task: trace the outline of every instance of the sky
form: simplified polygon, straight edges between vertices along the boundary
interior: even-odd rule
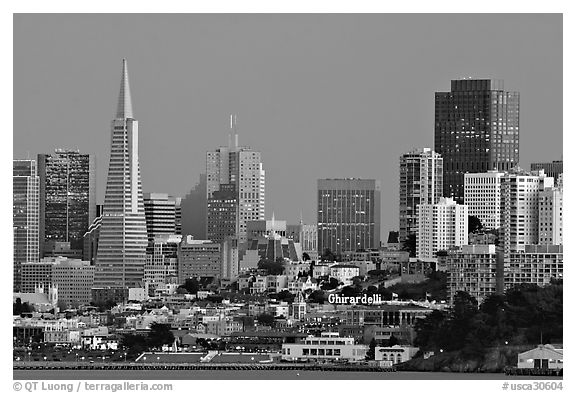
[[[507,90],[520,92],[520,165],[528,169],[531,163],[562,159],[562,14],[15,14],[13,49],[13,158],[35,158],[38,153],[50,153],[56,148],[70,148],[97,155],[98,204],[103,202],[110,147],[110,128],[118,98],[122,59],[127,58],[135,119],[139,120],[141,173],[144,192],[162,192],[184,197],[205,170],[205,152],[227,144],[230,112],[237,114],[240,143],[261,151],[266,172],[266,216],[297,223],[302,213],[305,222],[316,222],[316,179],[352,177],[379,179],[382,184],[382,239],[398,227],[399,156],[418,147],[434,147],[434,92],[450,90],[450,80],[466,77],[503,79]]]

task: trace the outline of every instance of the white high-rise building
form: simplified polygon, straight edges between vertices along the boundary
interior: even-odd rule
[[[37,174],[37,167],[35,160],[13,160],[13,227],[14,241],[13,245],[14,277],[13,288],[15,292],[21,291],[21,267],[23,263],[37,262],[39,259],[39,222],[40,218],[39,211],[39,177]]]
[[[238,146],[238,137],[235,116],[231,116],[231,128],[234,133],[234,140],[232,144],[232,136],[228,147],[221,147],[213,151],[207,152],[206,160],[207,192],[207,200],[211,198],[213,193],[220,190],[220,185],[227,184],[234,184],[237,197],[238,209],[238,231],[237,236],[240,242],[247,242],[247,232],[246,221],[265,220],[265,172],[263,168],[261,153],[250,148]]]
[[[563,187],[550,187],[540,191],[539,196],[539,228],[538,233],[539,239],[538,244],[543,245],[563,245]]]
[[[464,204],[468,206],[468,215],[478,217],[486,229],[496,229],[500,227],[500,218],[501,178],[506,173],[497,171],[490,171],[483,173],[466,173],[464,176]]]
[[[527,172],[518,168],[505,174],[501,179],[501,204],[500,241],[505,255],[512,251],[523,250],[524,246],[538,244],[539,238],[539,205],[540,191],[554,186],[554,178],[546,176],[543,170],[535,172]]]
[[[441,198],[437,204],[426,204],[418,205],[418,224],[416,258],[431,259],[436,258],[436,253],[441,250],[448,250],[452,247],[466,245],[468,244],[468,207],[465,205],[459,205],[451,198]]]
[[[417,205],[422,204],[436,204],[442,196],[443,186],[443,160],[440,154],[436,153],[430,148],[421,148],[402,155],[400,160],[399,215],[399,242],[404,241],[410,233],[415,233],[418,229]]]
[[[147,238],[146,223],[140,173],[138,149],[139,143],[138,122],[133,115],[126,60],[123,60],[123,66],[119,99],[116,117],[112,122],[111,139],[111,151],[102,220],[95,266],[96,266],[94,285],[98,288],[129,288],[142,286],[143,282],[146,257]]]

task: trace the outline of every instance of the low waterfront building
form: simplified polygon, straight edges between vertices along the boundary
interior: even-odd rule
[[[319,337],[309,336],[304,339],[302,343],[286,343],[282,344],[282,351],[281,359],[287,361],[305,361],[309,360],[322,361],[348,360],[349,361],[361,361],[365,359],[368,346],[363,344],[355,344],[353,337],[340,337],[338,333],[325,332]]]
[[[563,369],[563,349],[554,346],[549,344],[545,345],[540,344],[535,348],[518,354],[518,360],[517,367],[525,369]]]
[[[420,349],[416,347],[395,345],[391,347],[375,347],[375,360],[383,363],[384,366],[392,366],[396,364],[405,362],[413,358],[418,351]]]

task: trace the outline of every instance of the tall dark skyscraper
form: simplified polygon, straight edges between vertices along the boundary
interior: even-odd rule
[[[52,247],[54,242],[69,242],[71,249],[83,250],[83,237],[96,215],[95,159],[93,155],[83,154],[76,151],[57,149],[54,154],[38,154],[38,173],[40,180],[40,246],[43,253]]]
[[[317,184],[318,188],[317,212],[318,238],[318,251],[321,255],[325,249],[329,249],[338,255],[344,251],[355,251],[359,249],[379,248],[380,244],[380,182],[372,179],[319,179]]]
[[[451,92],[436,92],[435,97],[435,151],[443,157],[444,187],[443,196],[454,198],[459,204],[464,202],[464,174],[485,172],[489,170],[506,171],[518,165],[519,161],[519,93],[505,91],[503,81],[486,79],[465,79],[461,80],[451,80]]]
[[[139,136],[138,131],[138,122],[133,115],[126,59],[123,62],[123,66],[119,99],[116,116],[112,122],[111,149],[102,221],[99,235],[94,286],[100,288],[121,288],[138,287],[142,285],[146,258],[147,234],[138,153]]]

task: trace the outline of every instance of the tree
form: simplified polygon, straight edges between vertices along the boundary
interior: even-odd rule
[[[391,347],[395,345],[399,345],[399,341],[392,333],[388,341],[388,346]]]
[[[468,218],[468,233],[474,233],[482,229],[483,229],[483,225],[481,221],[478,217],[469,215]]]
[[[284,290],[280,292],[275,294],[271,294],[270,297],[274,298],[280,301],[286,301],[290,303],[292,303],[295,297],[295,295],[291,293],[287,290]]]
[[[416,257],[416,248],[417,244],[416,237],[416,233],[410,233],[404,241],[403,243],[402,250],[404,251],[408,251],[410,257]]]
[[[21,298],[16,298],[15,303],[13,303],[13,315],[20,315],[25,313],[29,313],[34,311],[34,307],[32,306],[27,302],[22,303]]]
[[[316,290],[309,294],[308,300],[310,301],[310,302],[322,304],[324,303],[325,297],[324,292],[321,290]]]
[[[283,261],[273,261],[266,259],[261,259],[258,263],[257,267],[260,269],[264,270],[270,275],[281,275],[284,271],[284,266]]]
[[[369,344],[369,348],[367,352],[366,353],[366,360],[374,360],[375,358],[375,349],[377,345],[375,338],[372,338]]]
[[[257,320],[259,324],[267,326],[273,326],[275,321],[275,320],[273,315],[268,313],[265,313],[258,315]]]
[[[311,259],[308,253],[307,252],[303,252],[302,257],[303,261],[307,261],[311,260]]]
[[[158,348],[166,344],[172,344],[174,341],[174,334],[172,333],[170,324],[153,323],[150,327],[150,331],[148,335],[148,343],[149,347],[154,348]]]
[[[321,260],[324,261],[330,261],[334,262],[337,259],[335,254],[328,248],[326,248],[323,253],[321,257]]]
[[[122,344],[127,351],[128,355],[127,356],[133,357],[138,355],[143,352],[149,349],[146,337],[139,335],[129,334],[125,334],[122,339]]]
[[[332,277],[330,277],[328,281],[324,282],[321,286],[321,289],[324,290],[330,290],[335,289],[337,288],[339,284],[338,280]]]
[[[200,284],[197,278],[193,277],[194,278],[189,278],[185,280],[184,284],[180,285],[179,288],[183,288],[184,289],[190,294],[197,294],[197,293],[200,289]]]

